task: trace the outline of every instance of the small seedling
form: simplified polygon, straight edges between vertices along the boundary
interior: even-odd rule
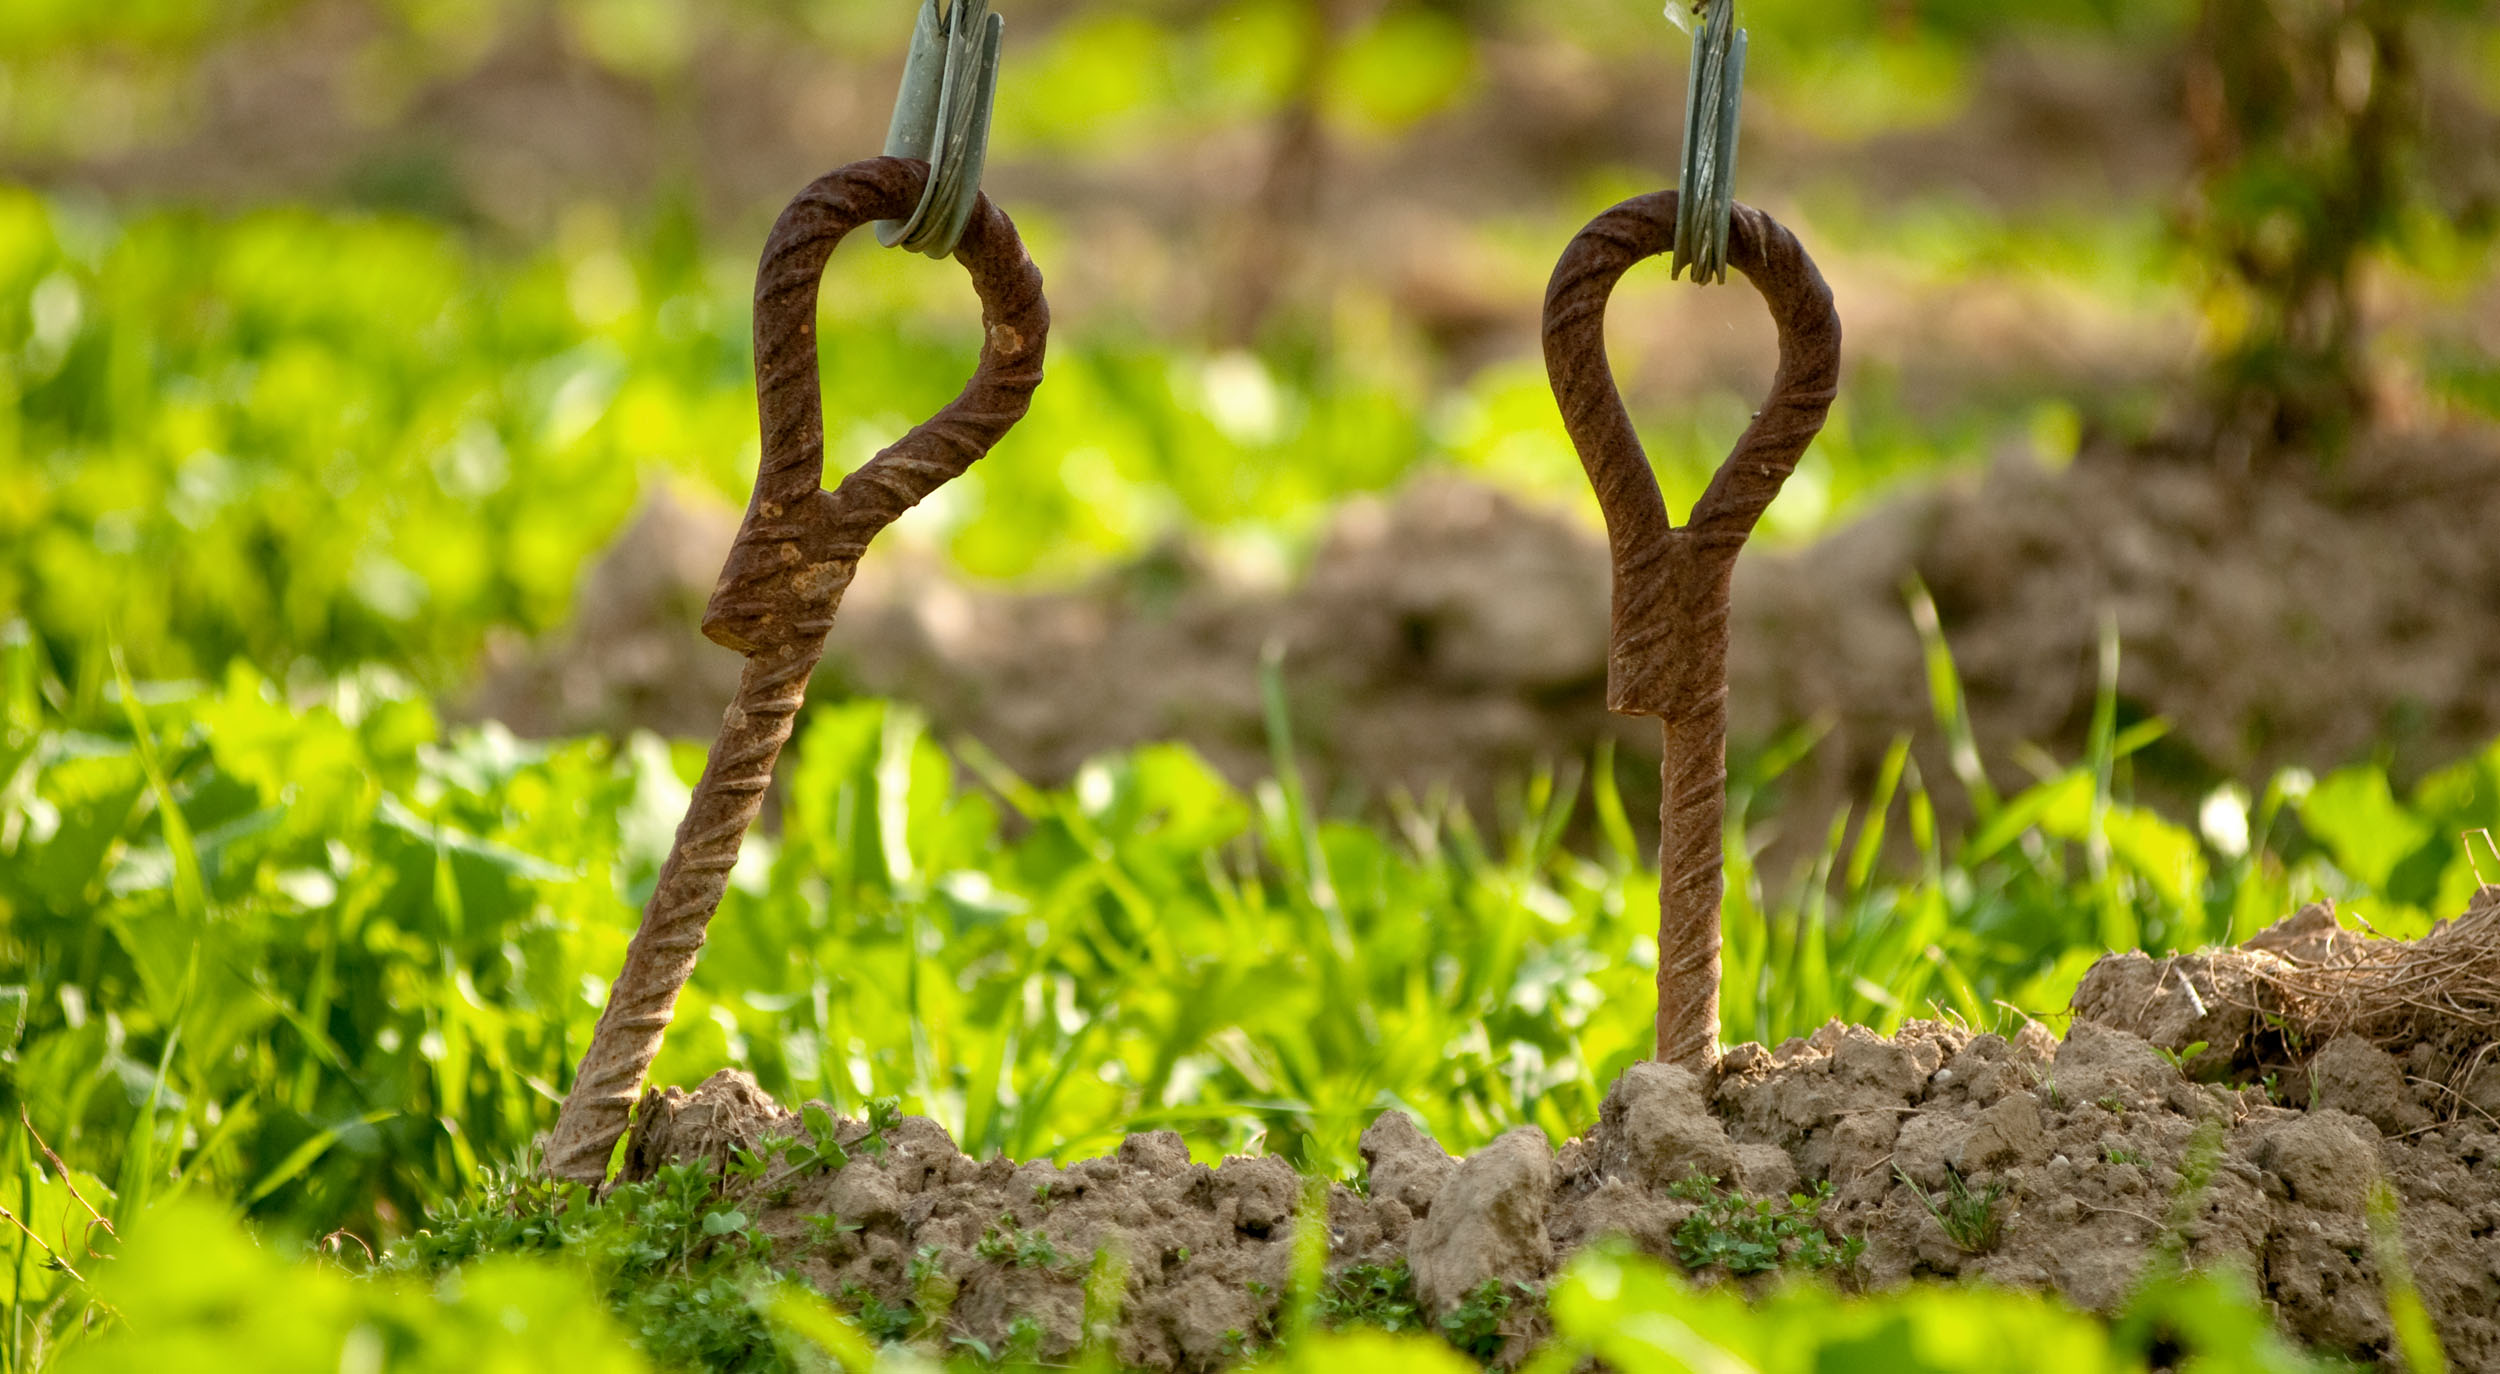
[[[1896,1165],[1896,1178],[1910,1189],[1955,1245],[1966,1253],[1979,1254],[1993,1250],[2002,1237],[2003,1219],[1997,1214],[1996,1205],[2003,1195],[2002,1185],[1992,1183],[1980,1192],[1973,1192],[1955,1169],[1946,1166],[1947,1192],[1940,1203]]]
[[[2210,1048],[2208,1042],[2198,1041],[2176,1050],[2158,1046],[2152,1047],[2173,1069],[2184,1077],[2188,1075],[2188,1065]]]
[[[881,1345],[892,1344],[909,1338],[917,1322],[917,1314],[911,1303],[889,1304],[862,1286],[854,1283],[843,1285],[837,1296],[852,1306],[854,1318],[864,1333]]]
[[[801,1113],[808,1139],[805,1143],[794,1139],[782,1141],[779,1152],[792,1175],[802,1176],[818,1172],[829,1173],[841,1171],[850,1161],[849,1153],[838,1141],[835,1120],[822,1104],[810,1102],[803,1105]]]
[[[1057,1268],[1063,1259],[1048,1238],[1039,1232],[1022,1230],[1016,1227],[1012,1215],[1004,1215],[997,1224],[986,1229],[974,1248],[980,1258],[1027,1268]]]
[[[860,1223],[843,1221],[837,1214],[808,1214],[801,1219],[809,1229],[810,1236],[819,1248],[829,1249],[838,1244],[842,1237],[862,1230]]]
[[[1030,1365],[1038,1361],[1045,1330],[1037,1318],[1026,1313],[1013,1319],[1007,1328],[1004,1356],[1005,1362],[1017,1364]]]
[[[1539,1289],[1513,1281],[1490,1279],[1466,1294],[1456,1308],[1439,1319],[1442,1334],[1456,1349],[1483,1364],[1489,1365],[1508,1341],[1502,1326],[1514,1305],[1523,1297],[1532,1303],[1543,1297]]]
[[[759,1138],[752,1148],[742,1145],[733,1147],[725,1163],[725,1174],[728,1179],[752,1182],[762,1179],[769,1170],[771,1159],[790,1145],[790,1137],[769,1134]]]
[[[1353,1264],[1329,1276],[1319,1293],[1318,1314],[1322,1324],[1332,1328],[1353,1325],[1369,1326],[1392,1332],[1420,1329],[1421,1319],[1411,1271],[1405,1258],[1386,1265]]]
[[[884,1135],[900,1121],[900,1099],[895,1097],[882,1097],[869,1102],[867,1118],[869,1132],[858,1144],[863,1151],[874,1157],[882,1157],[889,1146]]]
[[[2142,1155],[2135,1151],[2113,1147],[2105,1147],[2104,1156],[2106,1162],[2113,1165],[2134,1165],[2141,1168],[2145,1166],[2146,1162]]]
[[[2123,1098],[2115,1094],[2110,1094],[2098,1099],[2096,1105],[2114,1114],[2124,1115],[2126,1109],[2126,1104]]]
[[[1820,1209],[1833,1192],[1829,1181],[1819,1182],[1811,1193],[1792,1194],[1785,1199],[1747,1199],[1736,1191],[1719,1189],[1717,1179],[1696,1175],[1669,1187],[1670,1196],[1701,1205],[1677,1227],[1673,1240],[1677,1260],[1691,1273],[1718,1266],[1735,1275],[1757,1274],[1786,1266],[1814,1270],[1850,1267],[1864,1250],[1864,1238],[1854,1237],[1835,1243],[1818,1222]]]

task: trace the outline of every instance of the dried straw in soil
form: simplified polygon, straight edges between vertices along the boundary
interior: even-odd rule
[[[2418,940],[2337,940],[2325,958],[2312,961],[2278,957],[2251,971],[2275,996],[2280,1014],[2318,1044],[2340,1033],[2357,1034],[2381,1046],[2500,1039],[2500,886],[2486,886],[2463,915],[2442,922]]]

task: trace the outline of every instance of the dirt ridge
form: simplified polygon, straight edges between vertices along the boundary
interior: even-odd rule
[[[2367,1190],[2383,1178],[2399,1198],[2403,1239],[2425,1302],[2457,1368],[2500,1369],[2500,1067],[2478,1059],[2459,1087],[2407,1072],[2403,1057],[2354,1034],[2337,1035],[2269,1084],[2194,1082],[2194,1055],[2093,1018],[2087,997],[2062,1041],[2037,1021],[2010,1037],[1922,1020],[1889,1037],[1836,1023],[1776,1047],[1737,1045],[1710,1080],[1670,1065],[1637,1063],[1614,1084],[1592,1129],[1558,1148],[1529,1126],[1454,1160],[1404,1112],[1385,1112],[1362,1134],[1363,1186],[1325,1185],[1330,1267],[1407,1264],[1424,1310],[1444,1315],[1489,1281],[1542,1284],[1581,1246],[1618,1234],[1650,1254],[1674,1255],[1677,1228],[1702,1207],[1686,1180],[1712,1176],[1754,1197],[1830,1185],[1819,1223],[1864,1248],[1837,1276],[1850,1288],[1881,1289],[1920,1279],[1970,1278],[2057,1293],[2083,1308],[2112,1313],[2126,1301],[2166,1236],[2192,1268],[2238,1265],[2254,1279],[2287,1333],[2313,1347],[2365,1359],[2387,1356],[2392,1338],[2364,1215]],[[1282,1159],[1246,1155],[1203,1166],[1170,1130],[1128,1137],[1112,1155],[1068,1164],[970,1159],[933,1120],[906,1116],[838,1171],[790,1181],[787,1196],[741,1200],[804,1279],[841,1301],[944,1305],[944,1329],[1000,1348],[1019,1319],[1048,1359],[1083,1340],[1088,1259],[1109,1247],[1126,1256],[1113,1348],[1131,1368],[1197,1371],[1224,1367],[1277,1323],[1305,1181]],[[721,1160],[772,1135],[804,1136],[802,1121],[731,1070],[693,1091],[655,1090],[646,1097],[629,1150],[628,1178],[670,1161]],[[1950,1233],[1935,1211],[1957,1181],[1976,1196],[1995,1190],[1992,1235]],[[1542,1334],[1530,1303],[1504,1323],[1505,1360],[1521,1358]],[[866,1122],[840,1120],[835,1135],[854,1145],[870,1134]],[[2113,965],[2139,986],[2143,955],[2119,955]],[[828,1214],[852,1228],[830,1235],[806,1218]],[[2182,1192],[2191,1170],[2210,1175],[2200,1192]]]

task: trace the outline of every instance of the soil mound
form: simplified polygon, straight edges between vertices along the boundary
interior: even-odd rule
[[[2001,765],[2024,741],[2079,756],[2092,713],[2103,624],[2115,624],[2123,649],[2117,689],[2130,709],[2174,724],[2138,779],[2201,788],[2219,775],[2258,777],[2289,763],[2326,768],[2389,748],[2401,774],[2465,755],[2500,729],[2500,433],[2371,437],[2333,469],[2295,463],[2252,476],[2201,453],[2101,445],[2055,474],[2024,462],[1903,496],[1812,547],[1739,561],[1731,674],[1731,730],[1756,742],[1803,720],[1829,723],[1830,734],[1787,781],[1795,816],[1826,815],[1859,796],[1895,737],[1915,736],[1926,777],[1950,777],[1903,588],[1913,574],[1930,590],[1957,660],[1983,757]],[[1603,710],[1609,575],[1603,540],[1591,526],[1446,476],[1342,509],[1297,587],[1251,588],[1173,547],[1073,592],[1021,593],[971,587],[886,550],[867,560],[835,627],[819,691],[872,691],[918,702],[943,732],[971,735],[1035,781],[1064,782],[1088,756],[1148,741],[1180,738],[1243,783],[1270,770],[1258,677],[1262,653],[1281,645],[1300,752],[1319,786],[1372,797],[1445,788],[1490,819],[1502,782],[1615,739],[1631,816],[1653,815],[1657,727]],[[738,662],[694,631],[735,518],[660,501],[649,509],[584,583],[576,627],[563,642],[495,650],[468,708],[532,734],[649,727],[708,736],[735,684]]]
[[[1673,1066],[1639,1063],[1616,1082],[1590,1132],[1555,1149],[1534,1127],[1453,1160],[1404,1113],[1384,1113],[1361,1137],[1366,1177],[1325,1186],[1329,1265],[1339,1275],[1409,1274],[1416,1304],[1439,1317],[1493,1285],[1544,1283],[1578,1247],[1614,1234],[1662,1257],[1706,1253],[1714,1195],[1697,1177],[1758,1198],[1829,1187],[1808,1241],[1853,1288],[1951,1277],[2054,1290],[2087,1309],[2117,1310],[2162,1250],[2195,1267],[2238,1265],[2254,1278],[2294,1338],[2366,1360],[2386,1357],[2392,1338],[2364,1211],[2373,1184],[2383,1179],[2399,1198],[2403,1239],[2424,1299],[2457,1368],[2500,1369],[2500,1084],[2487,1021],[2406,1045],[2373,1040],[2383,1023],[2360,1019],[2259,1083],[2198,1082],[2209,1066],[2235,1067],[2269,1011],[2238,1022],[2227,968],[2399,967],[2420,954],[2381,949],[2363,960],[2308,913],[2200,964],[2117,955],[2087,980],[2065,1039],[2032,1022],[2011,1038],[1921,1021],[1888,1038],[1836,1023],[1775,1048],[1737,1046],[1708,1081]],[[1107,1250],[1126,1257],[1111,1335],[1122,1363],[1146,1369],[1215,1370],[1273,1331],[1306,1182],[1272,1156],[1194,1164],[1176,1133],[1130,1136],[1113,1155],[1067,1165],[967,1158],[935,1122],[905,1117],[836,1172],[729,1184],[801,1276],[841,1301],[903,1311],[999,1349],[1020,1319],[1046,1359],[1070,1352],[1084,1336],[1089,1259]],[[629,1176],[806,1132],[747,1078],[725,1071],[689,1094],[673,1088],[646,1096],[629,1150]],[[1502,1319],[1503,1357],[1516,1361],[1539,1339],[1534,1303],[1519,1303]],[[2486,939],[2500,914],[2500,889],[2488,889],[2455,930]],[[2421,1074],[2423,1044],[2438,1044],[2446,1078]],[[833,1132],[847,1145],[868,1137],[867,1123],[838,1119]]]

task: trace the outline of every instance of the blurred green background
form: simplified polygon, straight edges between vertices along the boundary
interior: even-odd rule
[[[756,247],[781,204],[816,174],[878,150],[912,12],[904,0],[132,0],[7,0],[0,32],[0,1084],[126,1217],[161,1190],[196,1188],[273,1223],[394,1235],[545,1126],[682,801],[693,753],[650,736],[526,743],[494,725],[445,726],[491,641],[558,631],[586,566],[653,494],[737,505],[756,463],[747,302]],[[740,873],[660,1077],[745,1066],[783,1096],[901,1094],[982,1149],[1093,1151],[1122,1129],[1179,1125],[1203,1154],[1256,1141],[1335,1170],[1367,1112],[1406,1102],[1458,1149],[1524,1120],[1572,1131],[1644,1039],[1653,886],[1604,754],[1519,780],[1491,821],[1417,805],[1365,826],[1313,806],[1283,750],[1273,779],[1239,787],[1180,749],[1146,747],[1035,788],[899,707],[850,702],[817,714],[786,764],[787,808]],[[1838,292],[1851,344],[1842,399],[1763,535],[1795,547],[1911,482],[2168,430],[2299,445],[2378,428],[2485,435],[2500,412],[2500,24],[2490,3],[1746,1],[1753,44],[1739,193],[1797,228]],[[988,182],[1045,269],[1056,319],[1048,385],[998,452],[890,533],[976,582],[1060,587],[1177,537],[1250,585],[1289,579],[1344,499],[1455,471],[1596,524],[1537,355],[1538,304],[1554,255],[1596,210],[1672,180],[1685,42],[1651,5],[1479,0],[1001,1],[1009,33]],[[2500,752],[2403,779],[2371,765],[2216,790],[2193,820],[2130,804],[2126,761],[2160,734],[2101,703],[2085,754],[2001,795],[1967,772],[1972,834],[1941,833],[1932,788],[1896,746],[1858,831],[1833,828],[1806,883],[1785,891],[1750,868],[1760,795],[1805,739],[1739,761],[1727,997],[1732,1038],[1923,1013],[2050,1012],[2098,951],[2241,938],[2312,895],[2359,897],[2397,934],[2451,913],[2491,866],[2458,840],[2500,808]],[[976,350],[977,312],[957,269],[855,243],[835,257],[823,298],[829,456],[855,464],[954,393]],[[1643,272],[1617,296],[1612,358],[1675,506],[1694,495],[1768,381],[1771,336],[1749,291],[1696,291]],[[1942,643],[1929,645],[1944,729],[1963,723]]]
[[[816,173],[878,150],[911,14],[903,0],[515,0],[145,3],[15,0],[0,20],[0,616],[27,619],[57,662],[90,664],[109,635],[140,677],[217,674],[238,657],[285,681],[378,661],[439,692],[463,685],[490,628],[540,633],[562,622],[581,567],[659,485],[740,503],[755,459],[745,306],[755,248],[780,203]],[[1046,273],[1057,318],[1050,385],[1000,453],[898,529],[979,578],[1058,584],[1180,532],[1254,578],[1289,574],[1335,501],[1431,469],[1459,469],[1595,521],[1545,391],[1534,335],[1543,279],[1564,239],[1597,208],[1671,180],[1680,125],[1682,37],[1646,3],[1543,6],[1499,0],[1012,3],[988,188],[1015,214]],[[2024,452],[2056,465],[2090,432],[2146,432],[2192,400],[2209,364],[2298,333],[2299,263],[2323,260],[2369,333],[2362,384],[2415,417],[2500,411],[2500,277],[2491,260],[2500,34],[2489,5],[1987,4],[1756,1],[1740,194],[1794,224],[1835,283],[1851,332],[1847,383],[1831,427],[1769,519],[1773,539],[1811,537],[1893,484]],[[854,463],[953,392],[976,344],[974,305],[954,270],[855,244],[836,257],[825,294],[830,449]],[[1698,291],[1636,273],[1613,315],[1614,361],[1676,503],[1694,492],[1767,378],[1768,333],[1747,293]],[[2361,214],[2334,197],[2365,171],[2355,150],[2373,79],[2404,86],[2387,172]],[[2248,80],[2230,64],[2271,32],[2286,51]],[[2316,64],[2344,95],[2298,88]]]

